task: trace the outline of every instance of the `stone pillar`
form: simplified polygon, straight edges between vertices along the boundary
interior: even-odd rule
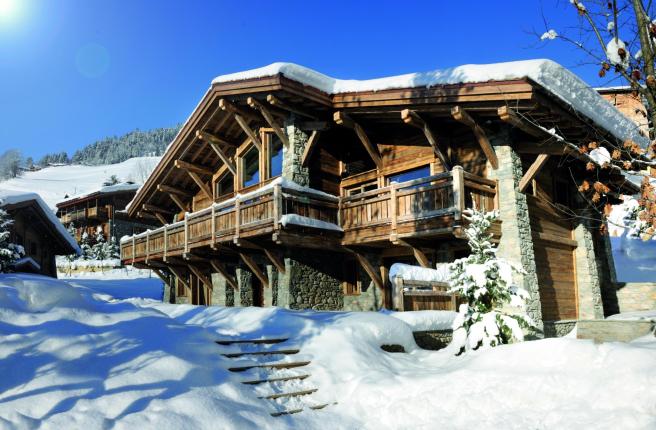
[[[244,268],[238,267],[236,270],[236,277],[239,289],[234,295],[234,307],[245,306],[252,306],[252,288],[251,281],[252,273],[248,270]]]
[[[211,278],[213,287],[211,295],[211,301],[212,305],[221,306],[226,306],[226,288],[232,288],[227,285],[226,279],[219,273],[212,273]]]
[[[515,282],[529,293],[530,297],[527,301],[527,312],[536,324],[538,333],[542,332],[543,328],[539,288],[535,260],[532,236],[526,195],[519,191],[519,182],[524,174],[520,157],[510,146],[510,137],[506,129],[501,133],[492,137],[491,141],[497,155],[499,167],[496,171],[488,164],[489,178],[498,180],[498,187],[497,191],[502,234],[497,255],[521,266],[526,271],[525,275],[514,273]]]
[[[278,290],[278,272],[275,267],[271,265],[267,265],[266,268],[267,268],[266,272],[269,280],[269,288],[265,288],[264,295],[264,306],[277,306]]]
[[[603,318],[603,310],[601,297],[600,278],[597,265],[592,228],[587,220],[579,218],[579,222],[574,231],[574,237],[577,242],[577,247],[575,253],[576,275],[578,299],[578,319],[596,319]]]
[[[163,289],[163,300],[162,298],[163,303],[175,303],[175,293],[176,292],[172,291],[172,287],[170,287],[165,283],[164,282]]]
[[[279,273],[277,274],[276,287],[276,306],[286,308],[290,308],[291,303],[290,288],[290,276],[292,264],[292,260],[289,258],[284,258],[285,270],[285,274]]]
[[[289,121],[285,123],[285,130],[288,137],[289,143],[288,147],[283,147],[283,166],[282,177],[292,181],[302,186],[309,186],[309,171],[307,167],[302,167],[301,162],[303,153],[309,137],[305,132],[296,126],[294,117]]]

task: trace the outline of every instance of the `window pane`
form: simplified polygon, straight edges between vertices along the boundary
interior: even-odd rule
[[[430,176],[430,171],[429,166],[424,166],[419,168],[418,168],[407,171],[394,175],[388,177],[390,183],[399,183],[408,181],[416,179],[424,178]]]
[[[278,136],[274,134],[270,134],[271,138],[270,153],[270,176],[273,177],[279,176],[282,174],[283,154],[283,145]]]
[[[223,196],[234,192],[234,184],[233,175],[229,174],[225,174],[217,183],[217,196]]]
[[[243,173],[242,182],[244,187],[246,187],[259,183],[260,179],[259,164],[259,152],[256,147],[252,147],[246,154],[243,158]]]

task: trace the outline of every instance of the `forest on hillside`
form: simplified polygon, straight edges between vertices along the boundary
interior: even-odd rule
[[[83,147],[75,152],[71,157],[64,151],[48,153],[36,161],[31,156],[25,157],[19,149],[9,149],[0,155],[0,181],[18,176],[23,169],[31,170],[35,168],[40,168],[52,165],[72,164],[93,165],[103,165],[119,163],[131,158],[146,156],[162,156],[169,143],[173,140],[181,126],[180,124],[169,128],[158,128],[144,131],[137,129],[121,136],[106,137]]]

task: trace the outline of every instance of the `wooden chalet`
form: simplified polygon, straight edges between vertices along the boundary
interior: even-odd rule
[[[131,235],[141,233],[158,221],[155,217],[140,219],[132,219],[128,217],[125,208],[135,195],[139,188],[139,184],[129,183],[125,183],[101,187],[95,191],[82,195],[78,195],[57,203],[57,214],[62,224],[68,226],[72,223],[75,229],[75,238],[79,242],[83,234],[87,233],[92,240],[95,235],[99,226],[108,241],[112,236],[117,240],[126,235]]]
[[[606,120],[622,125],[628,121],[589,87],[578,88],[587,104],[565,99],[563,90],[548,83],[552,73],[563,74],[566,83],[583,81],[549,60],[488,66],[467,66],[446,71],[364,81],[339,81],[299,66],[284,63],[216,78],[128,209],[129,216],[138,219],[155,216],[162,227],[121,241],[122,262],[152,269],[166,281],[169,301],[209,305],[274,305],[300,309],[371,309],[400,307],[387,272],[395,261],[430,267],[468,254],[463,232],[463,210],[474,205],[485,210],[499,209],[501,222],[493,228],[501,255],[522,265],[527,273],[517,281],[531,293],[529,313],[553,333],[559,324],[578,319],[602,316],[600,285],[614,276],[607,242],[585,218],[574,216],[589,209],[577,191],[577,181],[585,176],[589,156],[578,152],[575,145],[595,140],[625,138],[599,124]],[[443,309],[444,301],[428,287],[424,295],[403,298],[405,309]],[[615,170],[598,170],[614,184],[609,196],[629,186]],[[602,103],[604,108],[596,113],[594,103]]]
[[[11,228],[10,241],[23,247],[26,256],[15,263],[14,270],[21,272],[27,272],[56,277],[57,273],[55,257],[59,255],[80,254],[80,249],[75,241],[60,223],[46,203],[36,193],[24,193],[0,189],[0,209],[7,211],[13,221]]]

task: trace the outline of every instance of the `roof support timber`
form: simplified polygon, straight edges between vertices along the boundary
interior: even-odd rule
[[[273,94],[269,94],[267,97],[267,102],[271,105],[298,115],[315,120],[317,119],[317,117],[303,110],[290,105],[278,98]]]
[[[208,199],[213,200],[213,197],[212,192],[209,186],[202,180],[198,174],[192,171],[187,171],[187,172],[192,179],[197,185],[203,193]]]
[[[260,111],[265,120],[273,130],[274,132],[287,148],[289,144],[287,136],[279,125],[269,109],[253,97],[248,97],[247,102],[249,106],[255,109]]]
[[[231,159],[227,155],[223,150],[220,145],[223,144],[227,144],[228,142],[207,132],[196,130],[196,136],[200,139],[209,142],[211,147],[234,176],[237,174],[235,165]]]
[[[225,278],[228,285],[236,291],[239,289],[238,284],[235,278],[230,274],[225,266],[221,263],[215,260],[211,260],[210,264],[214,269],[214,270]]]
[[[542,139],[553,138],[554,136],[550,135],[547,131],[535,125],[523,118],[515,111],[507,106],[498,107],[498,114],[501,120],[523,131],[532,136]]]
[[[309,163],[309,160],[313,152],[317,145],[321,132],[315,129],[311,134],[307,142],[304,150],[302,156],[302,167],[307,167]]]
[[[369,261],[364,255],[356,251],[351,250],[355,256],[359,263],[378,288],[382,291],[384,291],[384,283],[380,275],[373,265]]]
[[[495,171],[498,167],[498,160],[495,152],[489,141],[488,137],[484,131],[480,126],[467,112],[467,111],[459,106],[454,106],[451,110],[451,116],[457,121],[471,128],[478,142],[493,168]]]
[[[157,212],[154,213],[155,217],[159,220],[159,222],[163,225],[169,224],[168,223],[165,217],[161,214]]]
[[[354,130],[363,145],[378,168],[382,168],[382,160],[378,149],[372,144],[363,128],[358,123],[351,119],[348,115],[341,111],[336,111],[332,117],[337,124]]]
[[[437,139],[428,124],[414,111],[407,109],[401,110],[401,119],[407,124],[415,127],[421,129],[436,155],[440,160],[445,170],[451,170],[450,164],[443,152],[440,150]]]
[[[403,240],[397,239],[397,243],[404,246],[411,248],[414,256],[417,261],[421,267],[427,268],[431,268],[430,262],[428,258],[424,252],[419,248]]]
[[[182,211],[187,212],[190,210],[189,206],[182,201],[179,196],[173,193],[167,193],[168,195],[171,199]]]
[[[176,277],[178,282],[182,283],[190,298],[191,298],[191,293],[192,291],[190,286],[183,272],[180,271],[177,267],[170,265],[166,266],[170,272]]]
[[[204,175],[208,176],[212,176],[213,172],[209,168],[196,164],[191,163],[181,160],[175,160],[175,167],[186,171]]]
[[[187,265],[192,273],[201,280],[201,282],[210,290],[214,289],[211,280],[207,278],[207,276],[196,266],[192,264],[187,264]]]
[[[523,176],[520,181],[519,186],[519,191],[524,192],[528,186],[532,181],[539,173],[551,156],[547,154],[540,154],[532,164]]]
[[[163,214],[172,215],[175,213],[174,212],[164,209],[154,205],[146,203],[142,205],[143,210],[150,212],[154,214],[160,213]]]
[[[245,253],[241,252],[239,254],[241,258],[248,267],[258,278],[264,287],[270,288],[268,278],[259,268],[256,263],[251,256]]]
[[[156,186],[158,190],[159,191],[164,193],[175,194],[179,196],[190,198],[194,195],[192,194],[187,191],[174,187],[168,185],[160,184]]]
[[[230,102],[224,99],[219,100],[219,105],[221,109],[232,114],[238,124],[250,139],[260,152],[262,152],[262,144],[259,138],[253,129],[249,125],[244,113]]]

